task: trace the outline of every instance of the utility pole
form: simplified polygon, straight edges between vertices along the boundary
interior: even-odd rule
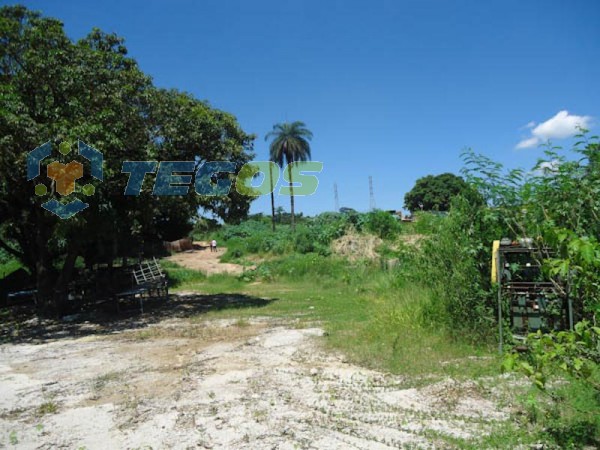
[[[339,212],[340,207],[339,204],[339,200],[337,183],[334,183],[334,192],[335,210],[337,212]]]
[[[373,183],[372,176],[369,176],[369,183],[370,203],[370,210],[372,211],[376,209],[375,197],[374,196]]]

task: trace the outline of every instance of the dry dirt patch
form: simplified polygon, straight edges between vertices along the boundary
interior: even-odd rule
[[[410,380],[365,369],[346,363],[341,356],[325,352],[320,345],[322,330],[318,328],[296,329],[293,324],[277,323],[271,319],[199,321],[172,317],[149,327],[107,336],[93,336],[37,344],[5,344],[0,347],[0,445],[11,446],[11,442],[20,448],[75,448],[98,449],[131,448],[178,449],[195,448],[254,449],[258,448],[383,449],[411,446],[415,448],[448,448],[443,436],[468,438],[485,433],[494,422],[506,419],[507,415],[473,383],[458,383],[450,379],[420,388],[410,388]]]
[[[376,250],[382,243],[383,241],[376,236],[368,234],[363,235],[351,229],[343,236],[333,241],[331,245],[332,251],[336,254],[344,257],[351,261],[354,261],[358,259],[366,259],[375,260],[379,258],[379,256]]]
[[[239,264],[225,263],[220,262],[219,258],[226,252],[227,248],[219,248],[217,252],[211,252],[209,247],[200,243],[194,243],[194,250],[190,250],[175,254],[165,259],[171,261],[189,269],[197,270],[207,275],[223,273],[238,275],[244,272],[245,268]]]

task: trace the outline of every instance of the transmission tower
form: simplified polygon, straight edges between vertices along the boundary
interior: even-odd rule
[[[370,210],[374,210],[376,209],[376,205],[375,200],[373,186],[372,176],[369,176],[369,183],[370,203]]]
[[[335,207],[335,211],[338,212],[339,212],[340,207],[339,204],[339,200],[337,183],[334,183],[334,193]]]

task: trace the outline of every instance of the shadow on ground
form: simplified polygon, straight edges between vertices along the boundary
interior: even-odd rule
[[[157,299],[148,299],[144,301],[144,314],[140,313],[138,301],[123,304],[119,314],[98,309],[86,311],[59,319],[51,319],[39,318],[31,309],[17,308],[0,311],[0,343],[43,343],[50,340],[119,333],[126,330],[140,329],[169,318],[186,318],[199,315],[207,312],[228,309],[259,308],[267,305],[277,299],[268,299],[240,294],[219,294],[213,295],[191,294],[171,294],[168,301]]]

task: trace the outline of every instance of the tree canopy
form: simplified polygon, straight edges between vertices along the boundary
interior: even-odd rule
[[[404,202],[404,207],[411,211],[425,210],[426,211],[448,211],[450,207],[451,199],[457,195],[465,193],[470,189],[469,185],[460,177],[451,173],[444,173],[439,175],[428,175],[417,180],[415,186],[405,195]]]
[[[188,196],[157,197],[152,195],[153,176],[148,175],[139,196],[123,196],[128,179],[127,174],[121,173],[123,161],[195,161],[197,166],[207,161],[232,161],[238,169],[251,159],[253,136],[244,132],[231,114],[218,110],[186,93],[156,88],[149,77],[140,70],[135,60],[128,57],[123,38],[94,29],[84,38],[74,42],[66,36],[61,22],[19,6],[0,8],[0,170],[3,174],[0,184],[0,247],[19,259],[37,280],[37,288],[43,302],[64,291],[76,258],[83,257],[88,264],[126,255],[136,256],[144,250],[144,242],[179,238],[191,228],[191,219],[202,208],[227,221],[238,221],[247,214],[251,198],[240,195],[232,188],[227,196],[213,197],[196,195],[192,189]],[[55,145],[82,141],[103,152],[103,181],[94,184],[94,196],[84,197],[79,185],[75,193],[91,206],[68,220],[62,220],[40,206],[55,195],[49,179],[26,181],[26,153],[49,141]],[[49,195],[36,197],[33,186],[41,180],[51,188]],[[54,154],[42,162],[41,175],[46,174],[46,165],[53,160],[67,162],[73,158]]]

